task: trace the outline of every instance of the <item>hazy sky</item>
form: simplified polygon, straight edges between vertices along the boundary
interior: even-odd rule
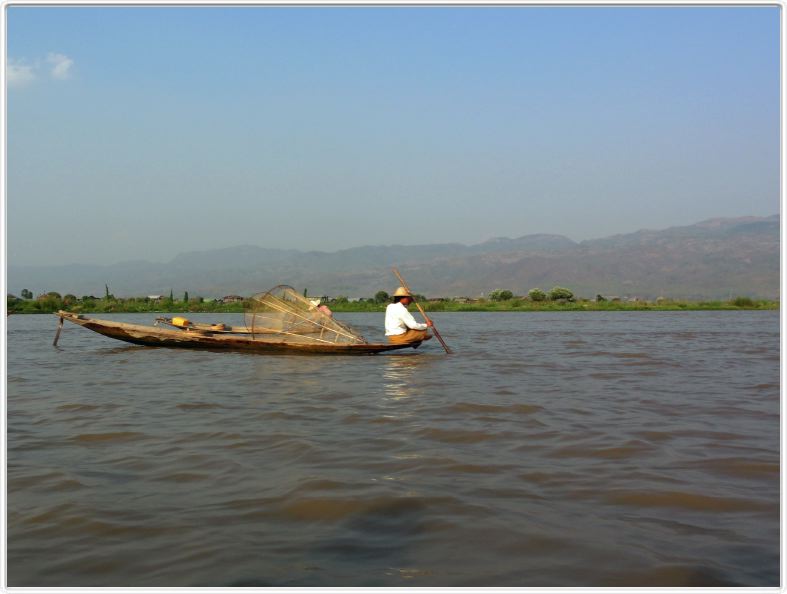
[[[110,263],[135,259],[167,261],[180,252],[241,245],[331,251],[368,244],[476,243],[497,237],[556,232],[576,240],[691,223],[716,216],[769,215],[779,212],[779,7],[582,7],[433,8],[419,7],[315,8],[12,7],[7,8],[8,264]]]

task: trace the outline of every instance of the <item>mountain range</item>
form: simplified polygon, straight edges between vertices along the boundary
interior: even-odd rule
[[[648,298],[666,297],[680,299],[727,299],[736,295],[778,300],[780,285],[780,216],[763,217],[715,218],[692,225],[643,231],[578,242],[560,235],[536,234],[513,238],[496,238],[476,245],[451,244],[366,246],[330,252],[269,249],[250,245],[179,254],[167,263],[132,261],[111,265],[16,266],[8,262],[8,292],[18,295],[24,287],[36,294],[53,290],[63,294],[103,296],[106,284],[119,297],[190,292],[190,296],[217,297],[229,294],[250,295],[284,283],[316,295],[369,297],[381,290],[392,292],[398,284],[390,269],[396,265],[414,290],[429,297],[478,296],[495,289],[508,289],[520,295],[535,287],[547,290],[557,285],[569,288],[578,296],[593,298],[597,295]]]

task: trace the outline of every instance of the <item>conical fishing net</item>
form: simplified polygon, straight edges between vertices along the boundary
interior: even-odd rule
[[[336,320],[319,306],[319,301],[312,301],[301,295],[290,286],[280,285],[265,293],[256,294],[250,299],[245,312],[245,318],[247,329],[255,339],[264,339],[279,342],[292,342],[318,344],[367,344],[366,340],[352,328]]]

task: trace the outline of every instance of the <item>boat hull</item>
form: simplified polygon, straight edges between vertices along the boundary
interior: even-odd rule
[[[202,331],[188,331],[89,318],[69,312],[59,311],[57,316],[107,337],[138,345],[157,347],[241,351],[275,354],[322,354],[367,355],[406,348],[416,348],[421,342],[401,345],[381,343],[349,344],[323,344],[280,342],[267,338],[261,339],[248,335],[225,333],[213,333]]]

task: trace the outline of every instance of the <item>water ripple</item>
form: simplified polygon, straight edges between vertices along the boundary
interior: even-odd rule
[[[436,323],[457,354],[449,357],[431,343],[414,352],[367,357],[269,357],[115,346],[110,340],[76,327],[64,330],[58,350],[51,347],[55,323],[47,316],[13,316],[8,320],[7,445],[8,582],[11,587],[167,586],[356,587],[681,587],[704,586],[778,587],[779,581],[780,422],[779,312],[543,312],[536,314],[436,314]],[[380,335],[380,316],[359,314],[348,317],[367,337]],[[148,323],[144,316],[118,315],[113,318]]]

